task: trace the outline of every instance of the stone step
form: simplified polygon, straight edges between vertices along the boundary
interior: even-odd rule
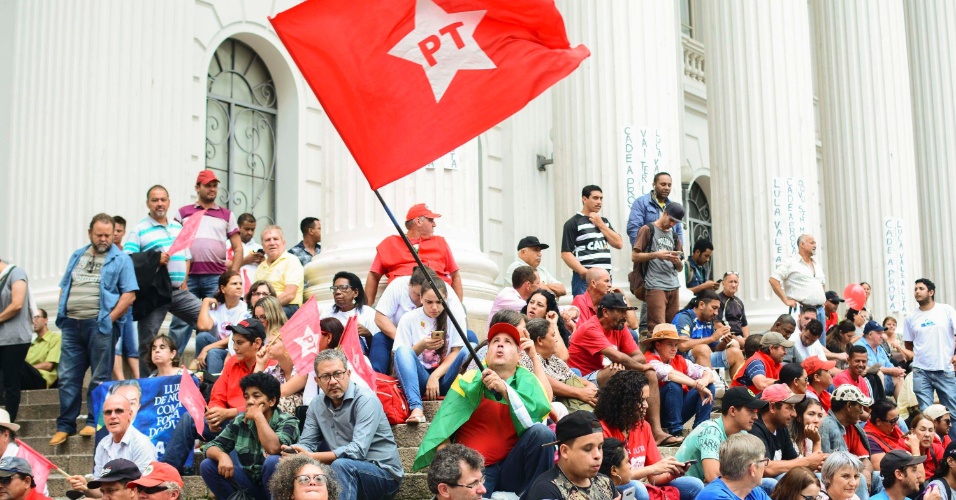
[[[20,405],[18,416],[18,420],[34,420],[55,419],[59,417],[60,413],[60,406],[58,402],[52,403],[25,405]],[[81,405],[81,413],[87,410],[85,403]]]
[[[20,439],[39,453],[45,456],[83,454],[92,454],[94,449],[95,444],[92,438],[85,438],[78,436],[73,436],[67,439],[63,444],[52,446],[48,443],[52,435],[47,436],[33,437],[21,437]]]
[[[36,419],[22,419],[18,418],[17,422],[21,427],[17,433],[20,438],[33,437],[45,437],[48,441],[56,431],[56,418]],[[86,415],[77,418],[76,422],[77,430],[82,429],[86,424]],[[74,436],[69,439],[88,439],[92,442],[91,438],[83,438],[78,436]],[[89,450],[93,449],[92,443]]]
[[[23,391],[21,394],[21,407],[30,405],[59,403],[59,389],[45,389],[43,390],[37,390]],[[85,403],[86,391],[84,387],[82,394]]]
[[[427,480],[427,474],[423,472],[417,473],[410,473],[406,472],[395,500],[427,500],[434,496],[428,491]]]
[[[392,426],[392,430],[396,443],[399,448],[417,448],[419,447],[430,424],[424,423],[422,424],[400,424]]]

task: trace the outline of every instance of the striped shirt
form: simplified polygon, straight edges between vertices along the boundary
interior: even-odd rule
[[[182,229],[182,225],[174,221],[168,221],[166,226],[148,216],[138,223],[128,235],[123,250],[128,254],[157,250],[162,251],[168,250]],[[167,266],[170,277],[171,283],[174,288],[179,287],[186,278],[187,268],[187,262],[191,257],[190,250],[186,249],[171,256]]]
[[[230,237],[238,233],[238,227],[235,215],[225,208],[214,205],[205,211],[205,215],[199,226],[197,233],[191,247],[192,257],[191,274],[200,275],[221,275],[226,269],[227,248],[231,246],[229,242]],[[175,218],[176,222],[183,223],[188,217],[204,209],[196,204],[180,208]]]
[[[612,268],[611,263],[611,248],[603,234],[600,230],[592,224],[589,218],[578,212],[565,223],[563,233],[561,251],[572,253],[584,268],[598,267],[606,269],[610,272]],[[602,216],[602,219],[609,229],[613,230],[608,220]]]

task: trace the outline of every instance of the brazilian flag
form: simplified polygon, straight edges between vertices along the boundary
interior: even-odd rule
[[[430,465],[439,445],[452,436],[471,416],[483,398],[502,404],[509,405],[512,421],[519,437],[532,425],[543,421],[550,411],[550,402],[538,379],[530,371],[519,365],[514,375],[506,381],[508,388],[508,398],[496,399],[494,393],[486,388],[481,378],[481,371],[471,370],[458,376],[452,385],[427,431],[414,462],[414,470],[419,470]]]

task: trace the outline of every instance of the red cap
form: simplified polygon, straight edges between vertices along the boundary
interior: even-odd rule
[[[513,338],[516,344],[520,347],[521,343],[521,335],[517,328],[509,323],[495,323],[488,331],[487,338],[489,343],[496,336],[500,334],[506,334]]]
[[[837,362],[833,361],[827,361],[821,360],[817,355],[813,355],[802,361],[802,366],[808,375],[809,376],[821,370],[829,370],[834,368]]]
[[[212,182],[220,182],[212,170],[204,169],[198,174],[196,183],[203,185],[208,184]]]
[[[805,398],[805,394],[794,394],[786,384],[777,384],[773,384],[765,388],[761,394],[761,399],[770,403],[783,402],[793,404],[799,403],[801,401]]]
[[[127,488],[133,489],[139,486],[148,488],[159,485],[165,482],[176,482],[180,487],[184,487],[184,483],[178,471],[171,465],[153,460],[143,471],[142,476],[138,479],[127,483]]]
[[[408,211],[405,220],[409,221],[423,216],[429,218],[438,218],[442,215],[432,212],[425,203],[420,203],[412,206]]]

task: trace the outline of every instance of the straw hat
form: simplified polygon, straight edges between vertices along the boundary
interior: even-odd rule
[[[651,337],[642,340],[641,345],[645,350],[649,349],[653,343],[663,340],[683,340],[678,334],[676,327],[670,323],[662,323],[655,326]]]

